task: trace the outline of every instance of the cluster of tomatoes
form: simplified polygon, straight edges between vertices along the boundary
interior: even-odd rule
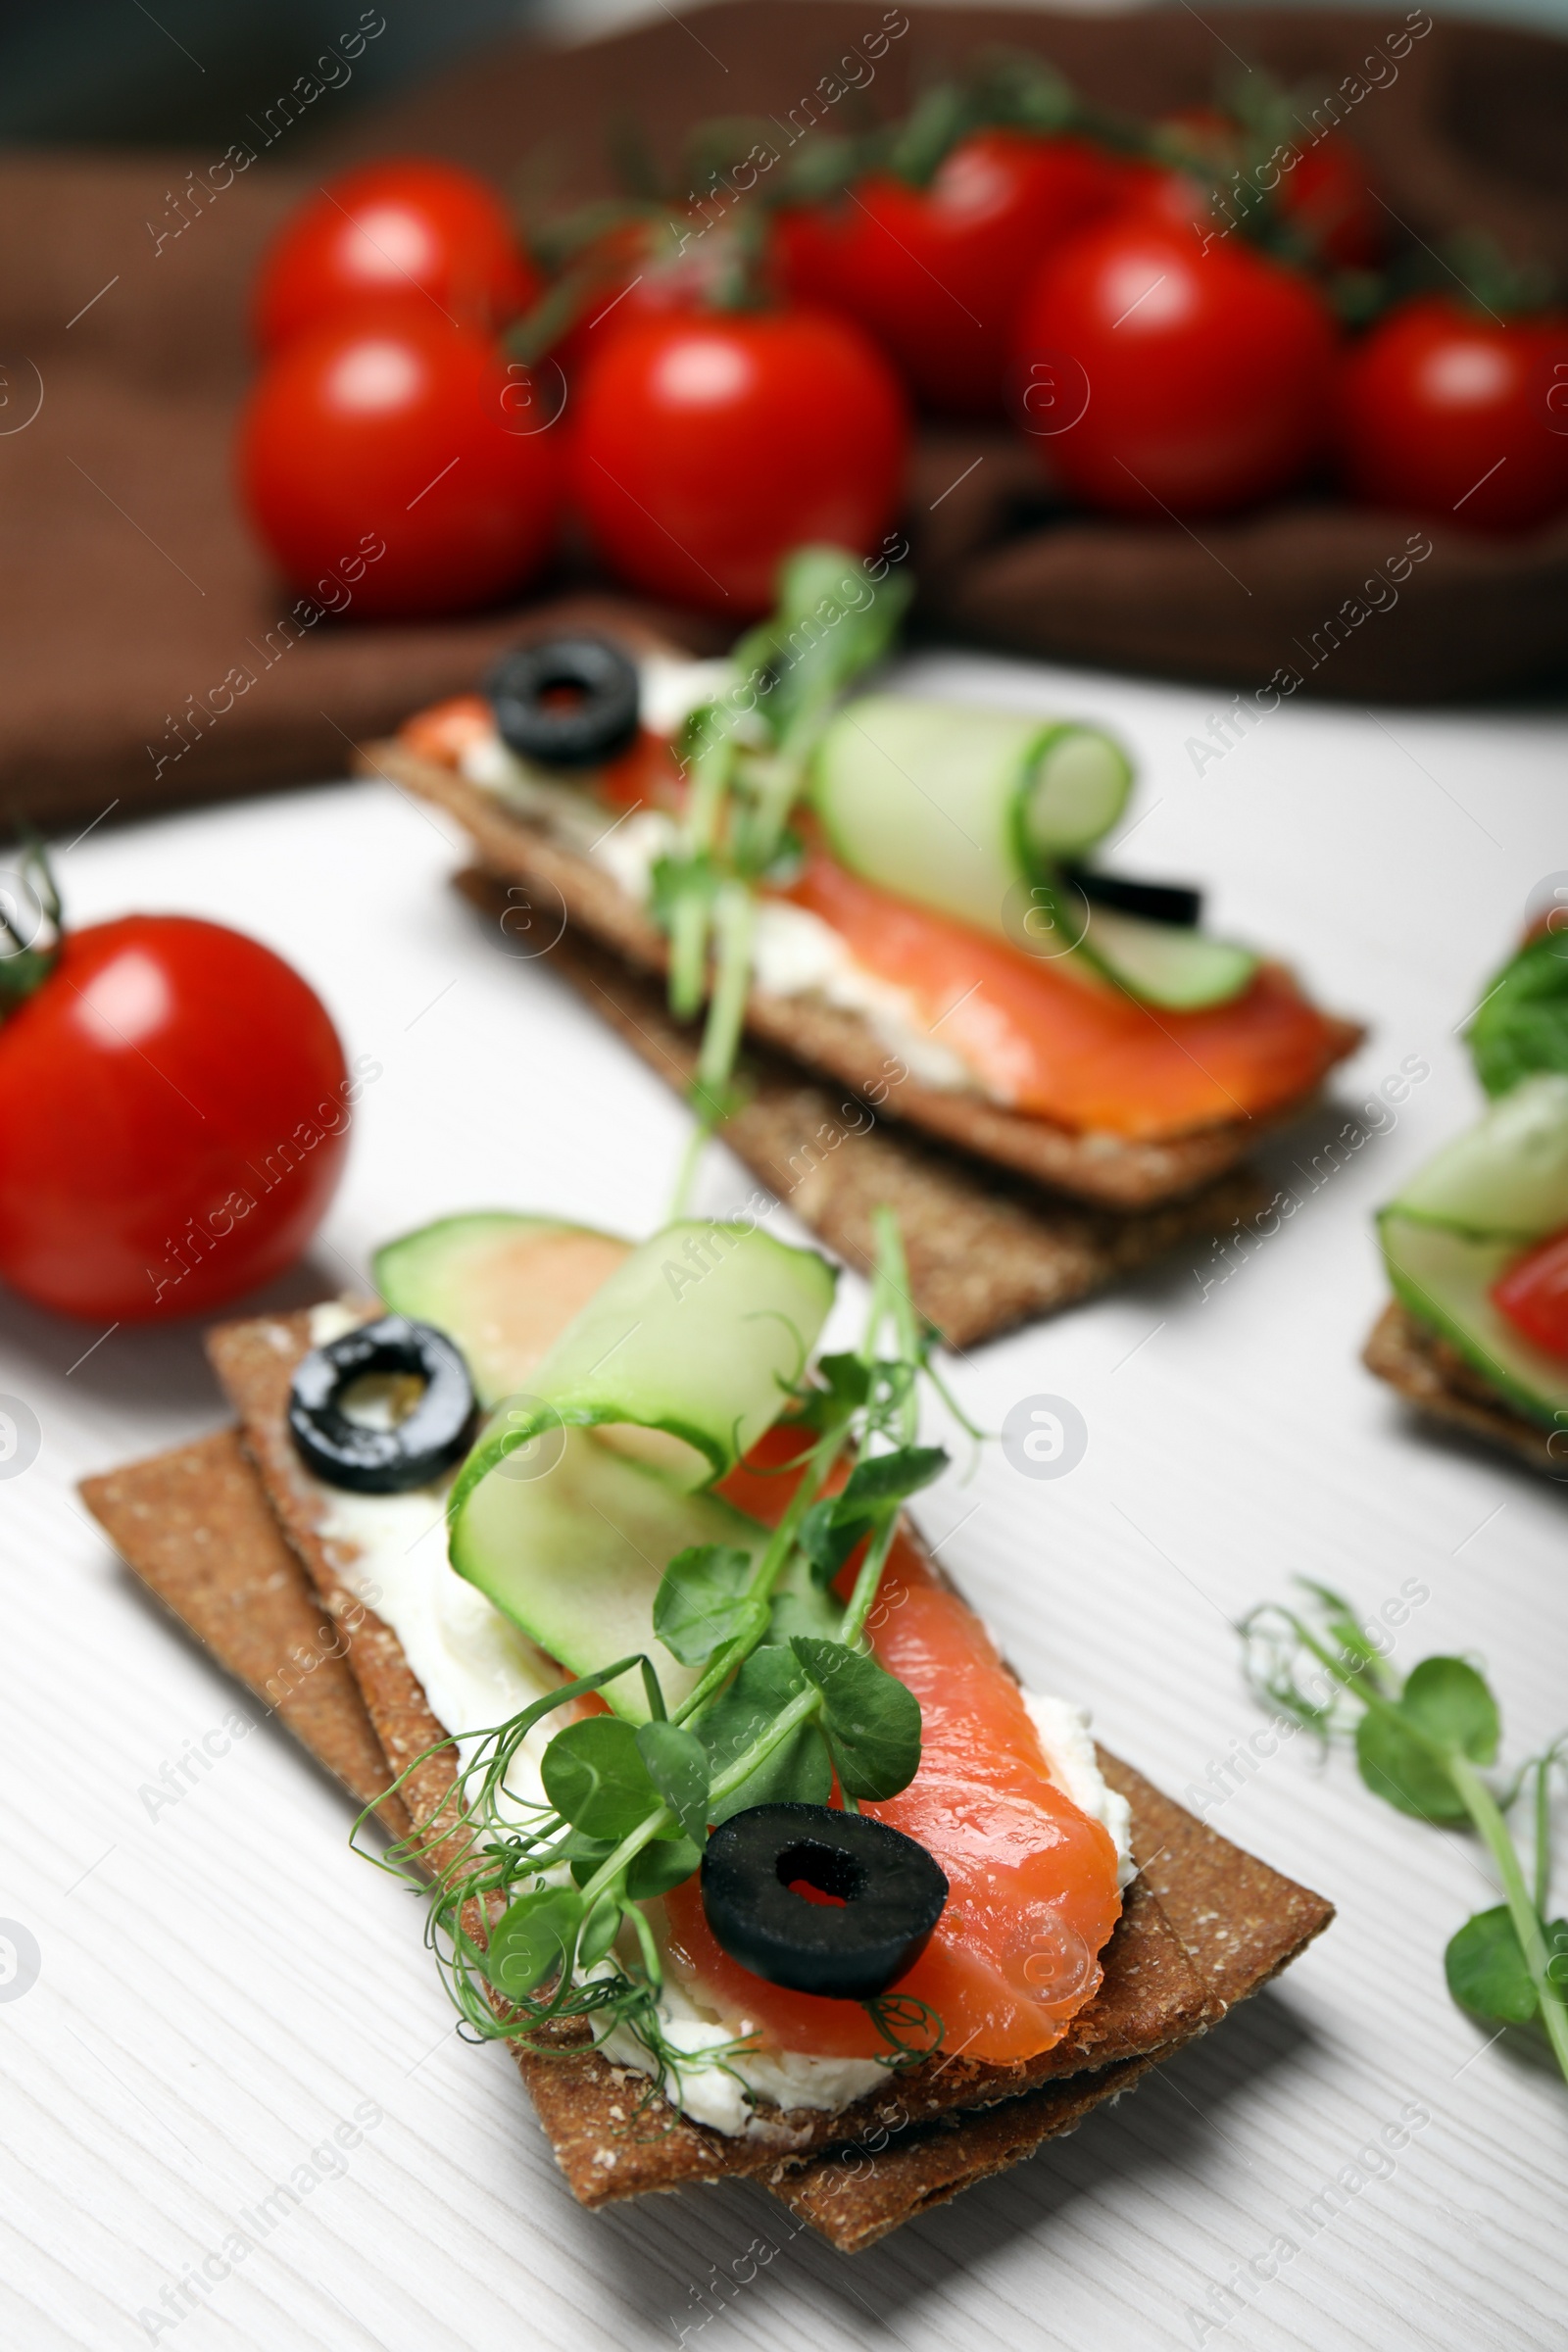
[[[265,367],[241,428],[242,486],[256,526],[287,573],[307,591],[372,533],[385,547],[354,591],[361,613],[433,613],[485,604],[536,576],[569,523],[629,585],[740,617],[766,606],[781,555],[812,538],[871,549],[893,523],[905,492],[912,412],[1012,422],[1032,435],[1050,480],[1076,504],[1114,514],[1184,518],[1231,513],[1308,482],[1459,528],[1526,530],[1568,507],[1568,322],[1560,312],[1501,310],[1454,290],[1369,303],[1390,221],[1348,138],[1333,129],[1276,159],[1270,197],[1251,220],[1235,163],[1237,127],[1209,113],[1184,119],[1134,154],[1080,133],[970,126],[919,179],[874,165],[829,195],[796,201],[782,175],[774,199],[628,208],[562,241],[547,275],[487,185],[444,164],[393,161],[345,174],[297,213],[263,263],[254,313]],[[1352,335],[1337,297],[1353,284],[1374,317]]]

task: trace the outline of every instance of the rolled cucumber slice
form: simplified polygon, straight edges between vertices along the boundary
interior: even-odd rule
[[[692,1680],[654,1640],[652,1603],[669,1559],[688,1546],[717,1542],[755,1553],[766,1532],[717,1496],[691,1489],[728,1470],[776,1419],[805,1369],[832,1302],[836,1277],[824,1258],[740,1225],[688,1220],[674,1224],[624,1255],[514,1394],[492,1415],[458,1477],[448,1510],[451,1563],[559,1662],[579,1674],[638,1649],[654,1658],[668,1697],[683,1696]],[[626,1676],[605,1695],[618,1712],[637,1718],[647,1704],[639,1683]],[[662,1447],[650,1460],[628,1448]]]
[[[810,797],[840,862],[876,886],[1033,952],[1075,955],[1143,1002],[1186,1010],[1230,1000],[1250,983],[1257,963],[1250,951],[1180,926],[1157,923],[1094,905],[1061,881],[1056,861],[1078,857],[1116,823],[1133,777],[1127,756],[1109,735],[1073,722],[1048,722],[965,706],[872,695],[847,705],[826,731],[815,757]]]
[[[1544,1072],[1526,1078],[1494,1102],[1477,1124],[1446,1146],[1409,1182],[1391,1208],[1405,1220],[1443,1225],[1458,1232],[1508,1239],[1516,1255],[1520,1247],[1568,1226],[1568,1075]]]
[[[1174,1010],[1190,1010],[1229,1001],[1250,984],[1259,959],[1248,949],[1190,929],[1156,922],[1091,905],[1081,952],[1139,1000]]]
[[[826,729],[813,760],[810,796],[836,857],[852,870],[893,893],[1005,937],[1007,895],[1050,860],[1080,855],[1111,829],[1125,805],[1133,777],[1128,757],[1109,735],[1083,725],[906,697],[874,694],[849,703]]]
[[[1568,1365],[1531,1345],[1500,1314],[1489,1298],[1492,1286],[1521,1251],[1517,1236],[1486,1237],[1406,1215],[1397,1206],[1384,1211],[1379,1221],[1386,1265],[1396,1296],[1416,1320],[1439,1333],[1517,1410],[1539,1423],[1568,1427]]]
[[[563,1331],[632,1252],[630,1242],[553,1218],[501,1211],[481,1211],[444,1218],[389,1243],[371,1260],[378,1293],[389,1308],[446,1331],[464,1352],[480,1405],[490,1407],[524,1387]]]
[[[572,1675],[589,1673],[623,1656],[642,1652],[654,1661],[667,1704],[674,1707],[693,1687],[701,1670],[683,1666],[657,1641],[652,1622],[653,1604],[665,1564],[686,1546],[710,1544],[739,1547],[754,1556],[767,1541],[764,1528],[713,1494],[683,1493],[662,1471],[625,1456],[588,1430],[559,1431],[537,1458],[511,1456],[477,1483],[452,1529],[451,1564]],[[612,1710],[634,1722],[647,1720],[648,1706],[642,1678],[631,1672],[602,1692]]]

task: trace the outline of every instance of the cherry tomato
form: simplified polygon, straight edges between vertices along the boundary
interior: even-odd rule
[[[869,553],[896,515],[904,478],[909,427],[901,388],[876,347],[850,322],[822,313],[782,310],[646,319],[630,324],[592,359],[580,385],[572,449],[577,496],[600,549],[618,574],[638,587],[738,616],[769,608],[781,558],[799,544],[818,540]]]
[[[0,1025],[0,1276],[36,1302],[80,1317],[129,1322],[182,1315],[219,1306],[279,1274],[301,1255],[330,1200],[342,1170],[352,1102],[365,1082],[350,1080],[333,1024],[310,986],[272,952],[246,936],[198,918],[139,915],[69,932],[53,971]]]
[[[1345,477],[1353,494],[1370,503],[1481,529],[1517,530],[1546,520],[1568,504],[1568,323],[1563,318],[1499,321],[1444,295],[1413,300],[1391,312],[1348,355],[1341,379],[1341,414]]]
[[[878,338],[924,403],[950,413],[975,416],[1000,413],[1018,297],[1031,270],[1071,230],[1118,202],[1121,172],[1110,159],[1081,139],[1033,137],[1001,129],[978,132],[954,147],[925,190],[886,174],[873,175],[833,205],[801,210],[779,218],[777,254],[783,283],[795,299],[848,314]]]
[[[254,336],[265,355],[321,323],[343,323],[358,308],[405,295],[439,316],[484,328],[500,327],[531,305],[541,290],[540,276],[520,250],[516,229],[495,190],[471,173],[445,163],[407,159],[377,162],[335,177],[289,218],[262,261],[253,295]]]
[[[1187,109],[1164,119],[1162,125],[1211,168],[1212,187],[1190,182],[1184,199],[1181,172],[1135,166],[1130,182],[1139,199],[1173,218],[1201,220],[1205,226],[1239,234],[1239,223],[1270,197],[1285,220],[1306,239],[1316,260],[1344,269],[1373,269],[1383,260],[1387,242],[1387,217],[1372,192],[1360,152],[1348,138],[1333,130],[1313,137],[1298,130],[1249,168],[1248,143],[1242,125],[1214,108]]]
[[[733,246],[718,228],[704,231],[699,222],[685,240],[664,221],[640,221],[618,224],[573,264],[569,274],[581,274],[587,290],[575,319],[551,354],[574,380],[594,354],[625,327],[640,319],[707,310],[732,258]]]
[[[473,608],[520,586],[541,564],[554,541],[560,505],[560,435],[549,428],[540,391],[478,332],[449,325],[433,310],[400,304],[297,338],[271,362],[254,390],[239,428],[241,489],[253,522],[288,577],[330,607],[363,614],[427,614]]]
[[[1192,233],[1142,213],[1131,213],[1080,231],[1038,274],[1025,297],[1016,329],[1019,364],[1055,368],[1065,385],[1060,414],[1074,419],[1037,443],[1047,464],[1083,502],[1118,513],[1197,514],[1229,511],[1283,489],[1303,472],[1318,447],[1331,382],[1337,332],[1325,304],[1308,282],[1232,236],[1201,247]]]
[[[1296,150],[1296,160],[1278,179],[1277,201],[1288,221],[1309,240],[1318,258],[1341,269],[1376,269],[1384,259],[1388,242],[1388,218],[1373,193],[1359,150],[1345,136],[1331,131]]]
[[[1568,1361],[1568,1232],[1567,1228],[1537,1246],[1516,1263],[1494,1286],[1491,1295],[1499,1311],[1524,1338],[1546,1352]]]

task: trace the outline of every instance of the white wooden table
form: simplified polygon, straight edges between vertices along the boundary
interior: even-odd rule
[[[44,1432],[37,1463],[0,1488],[5,1601],[1,1912],[37,1939],[38,1981],[0,2008],[5,2092],[0,2294],[6,2347],[383,2347],[392,2352],[659,2344],[1130,2348],[1137,2346],[1546,2348],[1568,2337],[1561,2197],[1568,2091],[1509,2036],[1494,2044],[1448,2002],[1440,1966],[1446,1936],[1492,1894],[1473,1842],[1400,1818],[1296,1741],[1212,1814],[1226,1833],[1334,1898],[1339,1922],[1283,1982],[1078,2134],[854,2261],[815,2243],[759,2189],[737,2184],[590,2217],[573,2206],[505,2055],[457,2041],[410,1896],[345,1850],[349,1805],[276,1727],[261,1721],[172,1806],[143,1796],[165,1765],[247,1701],[135,1587],[74,1500],[75,1478],[210,1428],[220,1416],[194,1327],[94,1337],[4,1300],[0,1387],[26,1399]],[[1355,1359],[1382,1294],[1369,1211],[1479,1101],[1455,1028],[1518,929],[1533,886],[1568,859],[1561,810],[1566,726],[1548,715],[1463,717],[1286,706],[1200,779],[1184,747],[1215,705],[1188,691],[946,657],[916,665],[924,681],[1105,719],[1137,745],[1145,778],[1127,869],[1211,879],[1216,921],[1280,946],[1327,1001],[1375,1024],[1340,1093],[1352,1107],[1408,1054],[1432,1068],[1385,1131],[1313,1185],[1326,1124],[1270,1155],[1300,1209],[1225,1280],[1208,1249],[953,1365],[969,1411],[993,1429],[1021,1396],[1066,1395],[1088,1422],[1088,1455],[1066,1479],[1025,1480],[994,1448],[973,1482],[937,1490],[925,1518],[1030,1683],[1088,1700],[1105,1740],[1179,1794],[1262,1723],[1241,1683],[1232,1618],[1306,1572],[1375,1607],[1410,1577],[1429,1588],[1395,1655],[1473,1648],[1494,1673],[1516,1757],[1563,1722],[1568,1607],[1563,1493],[1503,1461],[1417,1433]],[[637,1233],[660,1220],[686,1122],[676,1103],[538,961],[520,959],[447,888],[455,848],[429,815],[381,785],[339,785],[91,835],[59,863],[78,922],[136,907],[197,910],[266,938],[311,976],[356,1051],[380,1059],[311,1279],[358,1276],[376,1239],[467,1204],[542,1205]],[[751,1181],[714,1152],[702,1205],[742,1200]],[[1419,2114],[1399,2152],[1356,2170],[1358,2150]]]

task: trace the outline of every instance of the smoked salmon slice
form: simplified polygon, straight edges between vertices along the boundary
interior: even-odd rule
[[[800,876],[784,895],[837,932],[861,969],[906,993],[919,1022],[955,1052],[996,1102],[1068,1128],[1151,1143],[1266,1113],[1314,1090],[1348,1045],[1346,1028],[1318,1011],[1279,964],[1262,964],[1246,990],[1227,1003],[1188,1012],[1149,1007],[1072,957],[1041,959],[969,926],[886,893],[850,872],[812,839]],[[644,731],[628,751],[593,778],[597,795],[612,808],[679,809],[684,792],[667,741]],[[488,705],[472,696],[457,698],[407,722],[401,737],[412,751],[440,764],[456,765],[475,734],[494,732]]]
[[[1011,1107],[1072,1127],[1146,1141],[1166,1138],[1266,1111],[1314,1088],[1345,1047],[1342,1032],[1307,1001],[1282,966],[1263,965],[1244,993],[1222,1004],[1186,1012],[1150,1008],[1070,958],[1041,959],[954,920],[891,896],[855,876],[820,849],[813,849],[788,897],[836,930],[860,967],[907,992],[925,1025],[959,1055],[988,1090]]]
[[[1100,1953],[1120,1913],[1116,1854],[1110,1836],[1053,1784],[1028,1707],[979,1619],[929,1568],[912,1543],[902,1534],[895,1542],[868,1630],[875,1656],[912,1689],[922,1708],[922,1755],[916,1778],[900,1795],[862,1808],[925,1844],[950,1879],[950,1898],[924,1954],[894,1990],[924,2002],[942,2021],[944,2051],[996,2062],[1020,2062],[1052,2047],[1101,1982]],[[729,1958],[710,1934],[695,1877],[665,1897],[670,1971],[766,2047],[839,2056],[885,2056],[889,2047],[861,2006],[772,1986]],[[782,1480],[754,1478],[744,1470],[722,1485],[729,1498],[762,1518],[783,1508]]]

